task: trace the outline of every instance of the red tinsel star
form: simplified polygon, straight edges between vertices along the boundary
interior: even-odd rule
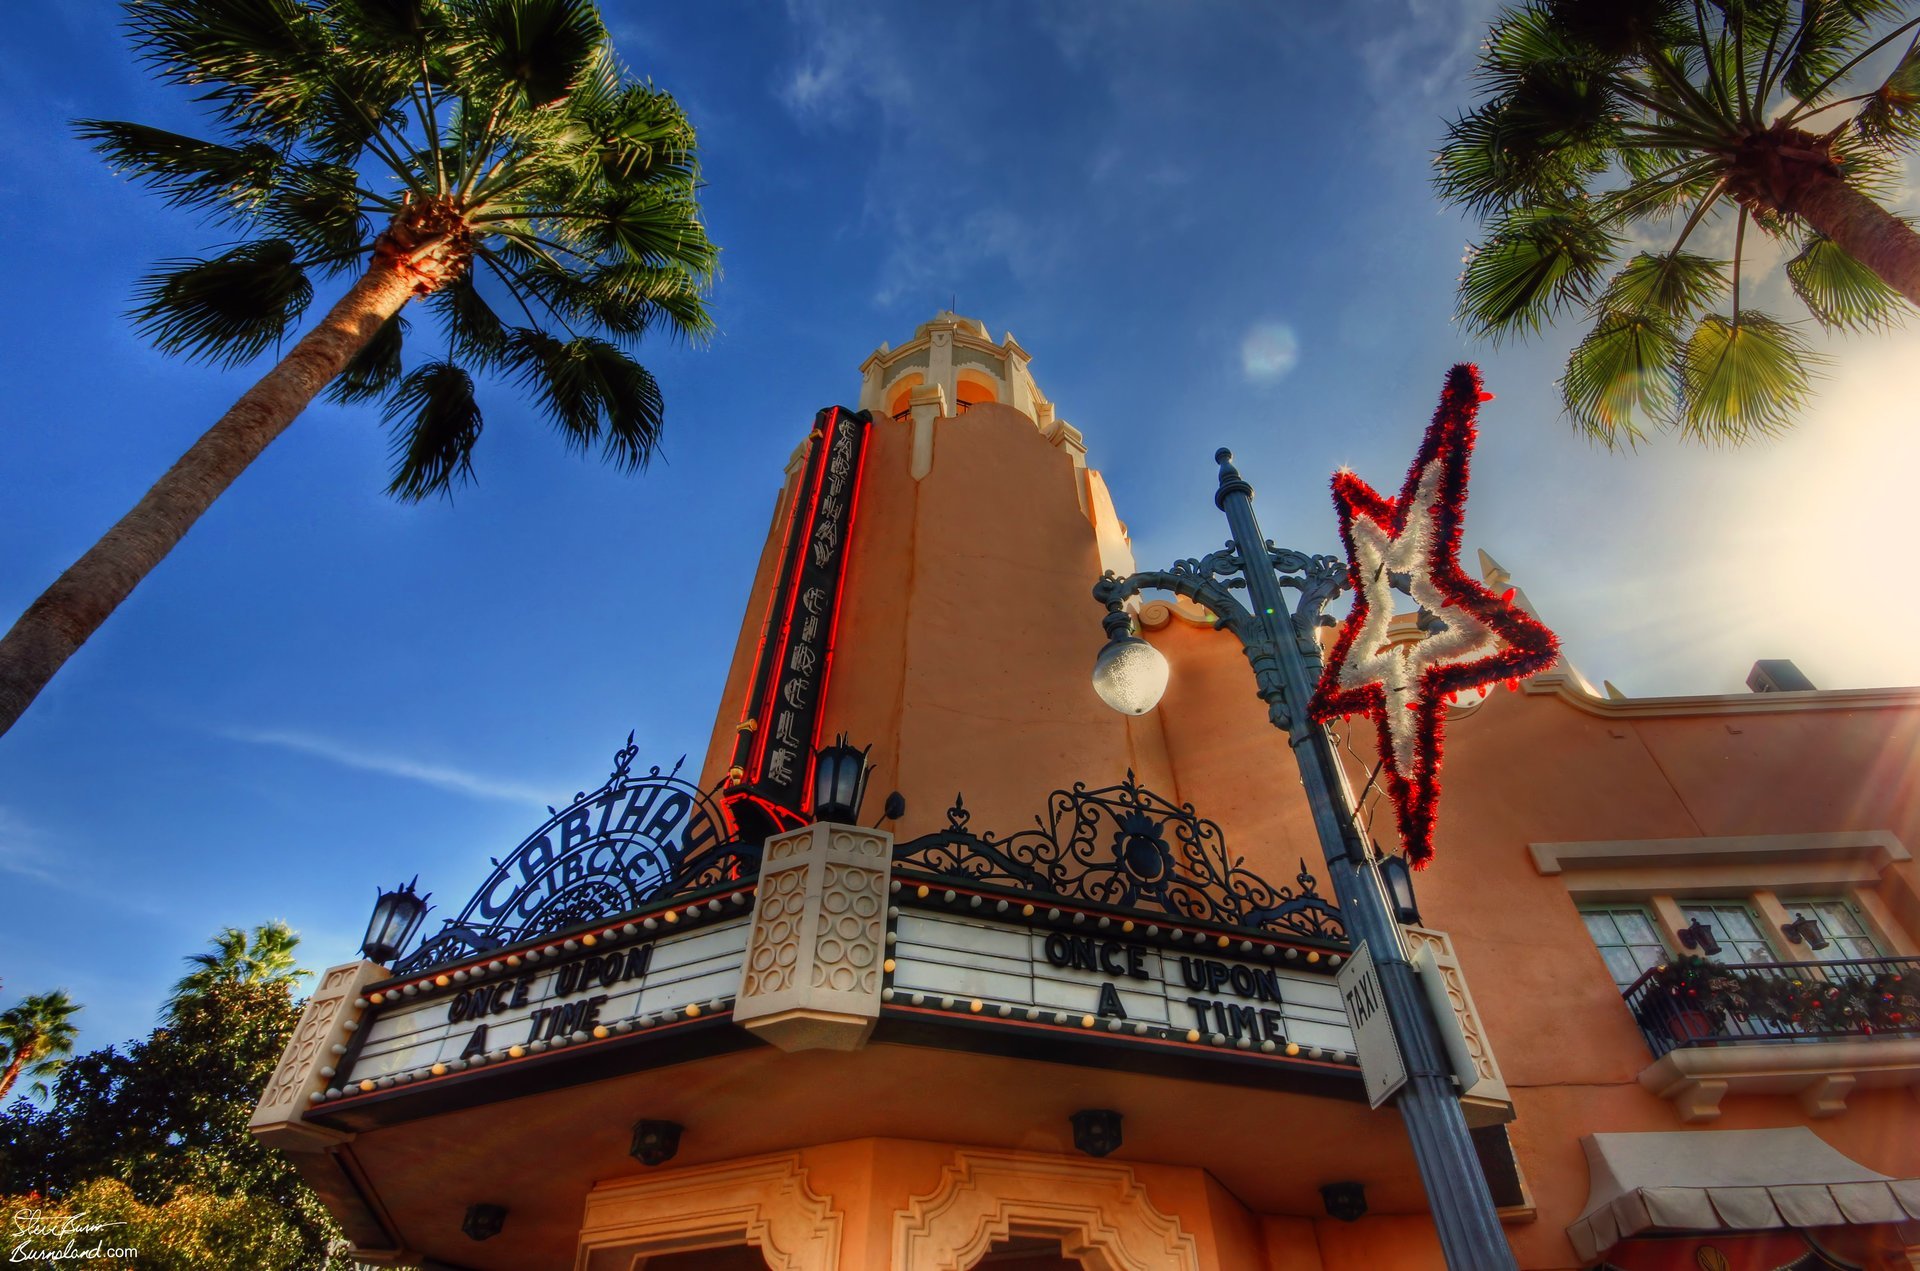
[[[1406,856],[1417,869],[1432,857],[1446,704],[1455,694],[1535,673],[1557,658],[1557,639],[1542,623],[1512,604],[1513,591],[1498,595],[1464,573],[1457,558],[1479,402],[1488,399],[1474,365],[1460,364],[1451,369],[1436,413],[1398,497],[1385,499],[1349,470],[1335,474],[1332,484],[1355,599],[1311,702],[1310,713],[1318,721],[1361,713],[1376,720],[1385,790],[1393,801]],[[1424,638],[1408,642],[1401,631],[1390,633],[1396,587],[1431,614]]]

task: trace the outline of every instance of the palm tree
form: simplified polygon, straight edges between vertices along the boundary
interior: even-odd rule
[[[48,1097],[47,1081],[58,1072],[72,1053],[78,1029],[69,1021],[82,1008],[61,991],[28,997],[0,1015],[0,1059],[5,1065],[0,1071],[0,1104],[4,1100],[22,1074],[33,1080],[29,1090],[40,1098]]]
[[[109,160],[181,205],[233,226],[244,238],[206,257],[166,261],[138,285],[133,320],[161,350],[233,366],[279,346],[314,300],[314,280],[358,273],[343,295],[0,640],[0,734],[5,732],[62,665],[242,471],[324,389],[336,402],[379,401],[391,439],[393,496],[415,501],[467,481],[482,422],[473,376],[482,372],[517,383],[571,446],[631,471],[646,466],[660,434],[663,400],[653,376],[627,353],[649,331],[702,341],[713,329],[703,301],[717,258],[698,216],[694,130],[669,94],[624,76],[591,0],[134,0],[126,6],[133,43],[162,81],[193,89],[217,132],[211,141],[126,121],[84,120],[77,127]],[[417,298],[439,322],[441,338],[408,368],[401,359],[409,328],[400,310]]]
[[[1486,238],[1470,250],[1459,292],[1460,319],[1481,336],[1526,335],[1570,310],[1583,311],[1592,328],[1571,354],[1560,387],[1574,425],[1611,445],[1636,441],[1647,422],[1707,441],[1739,441],[1786,427],[1809,396],[1816,357],[1796,327],[1741,303],[1750,230],[1791,244],[1786,281],[1813,317],[1828,330],[1871,330],[1903,319],[1920,298],[1920,235],[1879,203],[1897,183],[1900,160],[1920,141],[1920,22],[1886,0],[1530,0],[1501,14],[1484,45],[1478,77],[1485,97],[1451,124],[1437,159],[1436,186],[1445,199],[1480,214]],[[1722,234],[1725,259],[1702,247],[1708,231]]]
[[[184,999],[201,996],[220,983],[243,983],[291,989],[310,972],[298,966],[293,955],[300,938],[284,921],[276,921],[255,927],[251,933],[229,926],[211,938],[211,951],[188,956],[186,960],[194,969],[176,983],[168,1005],[170,1011]]]

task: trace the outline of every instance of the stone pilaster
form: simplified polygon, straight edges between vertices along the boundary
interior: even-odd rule
[[[1445,932],[1419,927],[1405,927],[1412,959],[1429,997],[1459,1085],[1463,1113],[1468,1124],[1475,1127],[1507,1123],[1514,1119],[1513,1103],[1449,937]]]
[[[388,969],[376,963],[364,961],[332,967],[322,974],[250,1121],[250,1131],[264,1142],[285,1151],[318,1152],[353,1136],[306,1122],[303,1115],[312,1102],[310,1095],[325,1089],[366,1004],[362,991],[368,985],[389,977]]]
[[[782,1050],[855,1050],[864,1045],[878,1019],[885,944],[885,922],[893,840],[891,833],[852,826],[818,823],[767,839],[741,988],[732,1013],[735,1021]]]

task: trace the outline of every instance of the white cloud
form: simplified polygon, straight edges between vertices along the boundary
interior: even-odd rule
[[[483,776],[448,765],[424,762],[405,756],[356,747],[295,730],[230,728],[218,730],[221,735],[235,741],[283,749],[350,768],[415,782],[473,797],[545,805],[551,801],[551,793],[522,783]]]
[[[1293,328],[1284,322],[1268,320],[1254,323],[1245,333],[1240,344],[1240,357],[1243,374],[1249,382],[1260,385],[1276,383],[1293,370],[1299,358],[1299,341]]]
[[[1478,94],[1472,78],[1481,45],[1503,0],[1393,0],[1352,7],[1346,13],[1356,23],[1357,49],[1365,79],[1375,103],[1378,129],[1395,147],[1414,142],[1431,149],[1441,134],[1440,121],[1466,108]]]
[[[788,0],[787,11],[801,44],[794,64],[775,87],[776,95],[801,122],[846,125],[854,120],[863,106],[878,106],[886,116],[909,103],[913,84],[904,71],[902,50],[874,11],[853,9],[834,0]]]
[[[60,886],[61,880],[46,858],[46,841],[44,833],[9,808],[0,805],[0,873],[11,874],[45,884]]]

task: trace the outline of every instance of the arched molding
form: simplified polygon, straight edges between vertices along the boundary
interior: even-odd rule
[[[915,1197],[893,1217],[892,1266],[920,1271],[967,1271],[997,1242],[1015,1235],[1059,1238],[1064,1253],[1092,1271],[1200,1271],[1197,1244],[1176,1219],[1155,1208],[1130,1166],[1020,1153],[962,1151],[955,1154],[932,1194]]]
[[[596,1186],[588,1196],[575,1265],[576,1271],[630,1271],[651,1255],[744,1242],[759,1249],[772,1271],[838,1271],[844,1219],[825,1198],[812,1191],[797,1153],[670,1172]]]

